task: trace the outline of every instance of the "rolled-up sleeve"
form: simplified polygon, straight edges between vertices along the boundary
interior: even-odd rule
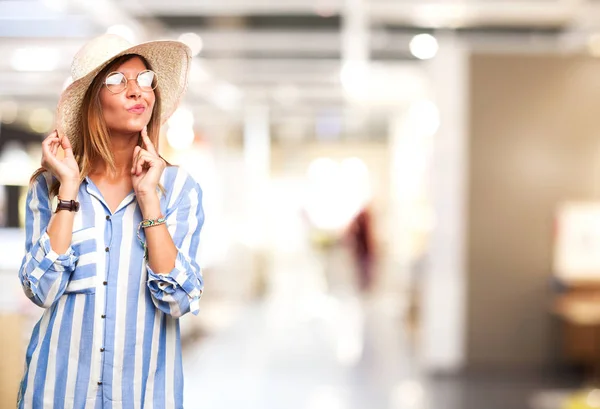
[[[175,206],[167,213],[166,222],[173,241],[178,251],[175,262],[175,266],[169,274],[158,274],[152,271],[147,260],[148,286],[155,306],[162,311],[176,318],[180,317],[188,312],[198,315],[199,309],[199,302],[204,287],[201,269],[197,261],[200,238],[200,234],[204,220],[204,214],[202,204],[202,191],[199,185],[190,178],[188,178],[187,188],[182,189],[182,196]]]
[[[75,268],[78,257],[70,246],[65,253],[60,255],[53,251],[50,244],[50,239],[46,231],[52,214],[50,201],[48,193],[50,180],[41,174],[32,184],[28,192],[26,202],[26,234],[25,253],[19,273],[19,277],[25,294],[37,305],[46,308],[50,307],[65,291],[71,274]]]

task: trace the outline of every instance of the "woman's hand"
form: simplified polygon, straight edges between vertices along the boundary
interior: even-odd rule
[[[52,173],[59,181],[61,185],[61,191],[63,187],[72,190],[77,190],[80,182],[80,171],[77,162],[74,157],[71,145],[67,136],[59,136],[56,130],[49,134],[42,143],[42,155],[41,166]],[[58,158],[57,156],[59,145],[64,151],[64,158]]]
[[[156,190],[161,176],[166,166],[165,162],[158,154],[147,134],[146,126],[141,132],[144,148],[136,146],[133,153],[133,165],[131,170],[133,187],[138,199],[143,200],[148,197],[156,198]]]

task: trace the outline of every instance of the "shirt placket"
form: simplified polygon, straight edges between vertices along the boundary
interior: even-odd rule
[[[110,338],[107,333],[107,322],[114,320],[114,311],[111,310],[109,302],[110,298],[110,292],[115,290],[111,284],[114,279],[109,272],[114,271],[115,258],[111,254],[111,246],[114,232],[113,225],[115,215],[111,215],[107,209],[105,214],[104,235],[105,240],[104,243],[105,271],[103,271],[102,285],[99,286],[98,290],[103,292],[104,304],[103,308],[99,313],[100,323],[102,334],[102,344],[98,347],[100,352],[100,364],[101,370],[99,379],[97,381],[98,386],[104,390],[107,371],[109,366],[107,360],[107,354],[112,352],[112,344]]]

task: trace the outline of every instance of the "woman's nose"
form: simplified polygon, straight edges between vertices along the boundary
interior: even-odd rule
[[[139,97],[141,94],[141,90],[138,84],[136,79],[131,79],[127,81],[127,87],[126,91],[128,97]]]

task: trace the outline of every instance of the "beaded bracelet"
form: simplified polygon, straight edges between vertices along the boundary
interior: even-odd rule
[[[145,242],[141,239],[140,232],[140,228],[145,228],[159,225],[167,223],[166,222],[166,218],[159,218],[155,219],[146,219],[141,221],[138,226],[137,231],[137,237],[140,243],[144,249],[144,255],[147,259],[147,247]]]

